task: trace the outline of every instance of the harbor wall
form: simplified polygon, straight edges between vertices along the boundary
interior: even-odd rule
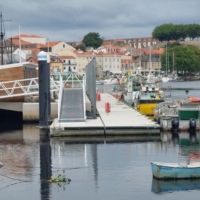
[[[38,121],[39,119],[39,103],[37,102],[0,102],[0,109],[3,110],[13,111],[17,112],[21,112],[22,114],[22,120],[25,121]],[[56,102],[51,102],[51,118],[52,120],[58,117],[58,103]],[[91,112],[91,103],[86,95],[86,110]]]

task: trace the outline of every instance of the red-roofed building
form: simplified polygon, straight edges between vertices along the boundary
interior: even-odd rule
[[[65,42],[57,41],[54,42],[48,42],[47,44],[43,45],[40,47],[40,51],[44,51],[48,53],[50,55],[57,55],[60,53],[58,52],[65,51],[72,51],[72,52],[76,49]]]
[[[46,38],[35,35],[19,34],[21,35],[18,35],[11,38],[14,40],[18,39],[19,41],[19,37],[22,41],[25,41],[29,43],[40,44],[46,44],[46,40],[47,42]]]

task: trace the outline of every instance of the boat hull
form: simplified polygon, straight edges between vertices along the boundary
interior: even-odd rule
[[[153,177],[159,179],[196,179],[200,178],[200,162],[199,165],[189,165],[185,164],[175,165],[168,165],[153,163],[151,163],[151,166]]]
[[[104,82],[102,81],[96,81],[96,85],[104,85]]]
[[[157,103],[146,103],[144,104],[140,103],[139,105],[139,109],[140,113],[147,115],[153,115],[154,113],[154,108],[156,107]]]
[[[189,110],[184,109],[183,111],[183,109],[179,109],[178,111],[178,115],[180,120],[188,120],[192,118],[197,119],[199,118],[199,110],[195,109],[197,110],[191,110],[187,109]]]
[[[154,115],[154,110],[158,103],[165,101],[163,100],[151,100],[145,101],[141,100],[138,102],[138,106],[137,106],[139,111],[143,114],[148,115]]]

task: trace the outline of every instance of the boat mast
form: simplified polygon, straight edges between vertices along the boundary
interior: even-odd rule
[[[5,30],[3,22],[6,21],[12,21],[10,20],[3,20],[2,10],[2,6],[1,8],[0,17],[0,41],[1,39],[0,43],[1,47],[0,45],[1,55],[1,65],[5,64],[3,63],[4,49],[4,47],[7,52],[6,45],[4,38],[5,34]]]
[[[166,45],[166,76],[168,74],[167,71],[168,70],[167,67],[167,42]]]
[[[173,74],[174,72],[174,51],[173,53]]]
[[[2,11],[0,14],[0,21],[1,25],[0,26],[1,26],[0,35],[1,43],[0,41],[1,45],[1,65],[3,65],[3,56],[4,52],[3,47],[4,49],[3,45],[4,41],[5,32],[3,32],[3,22]]]

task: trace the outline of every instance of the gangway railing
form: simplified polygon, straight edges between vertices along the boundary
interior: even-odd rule
[[[85,74],[78,74],[72,73],[68,75],[68,77],[64,80],[63,81],[63,77],[60,73],[60,77],[58,82],[57,80],[57,85],[59,82],[60,87],[58,99],[58,121],[62,121],[61,117],[62,101],[63,90],[68,88],[70,90],[74,88],[82,88],[83,106],[84,113],[83,114],[83,119],[86,120],[86,88],[85,90],[86,85],[85,78]]]
[[[13,97],[31,95],[37,95],[39,92],[39,78],[37,77],[33,78],[30,78],[17,80],[0,82],[0,99],[8,98]],[[69,87],[77,87],[77,85],[83,87],[83,78],[81,81],[80,77],[85,77],[85,75],[83,74],[75,74],[71,73],[65,80],[63,78],[63,74],[61,74],[55,75],[59,77],[58,79],[55,79],[54,75],[51,75],[50,78],[50,91],[52,92],[54,91],[59,92],[60,86],[60,82],[62,76],[62,83],[63,87],[69,85],[71,86]]]
[[[35,78],[23,79],[19,80],[9,81],[4,82],[0,82],[0,99],[12,97],[22,96],[31,95],[35,95],[39,93],[39,86],[38,81],[39,83],[39,78],[37,77]],[[51,92],[55,91],[59,91],[60,86],[58,84],[51,76],[50,78],[50,88]]]

